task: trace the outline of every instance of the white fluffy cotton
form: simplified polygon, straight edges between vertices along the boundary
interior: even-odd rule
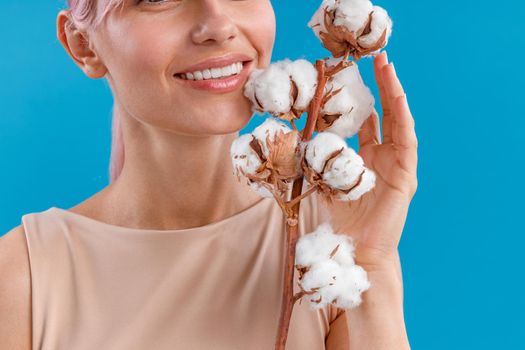
[[[313,30],[315,35],[320,39],[320,32],[328,32],[324,24],[324,17],[325,9],[329,11],[333,10],[336,4],[336,0],[324,0],[318,9],[314,14],[308,23],[308,26]]]
[[[342,190],[351,188],[358,180],[360,175],[364,170],[365,168],[363,160],[352,148],[345,148],[343,151],[325,170],[323,177],[324,182],[333,188],[342,189]]]
[[[268,168],[261,169],[263,163],[269,156],[269,151],[267,143],[267,139],[272,143],[275,139],[275,135],[280,131],[288,133],[292,131],[286,124],[274,118],[268,118],[251,133],[242,135],[233,141],[230,150],[230,154],[232,161],[234,172],[238,177],[249,175],[260,175],[261,171]],[[258,182],[252,178],[248,180],[248,184],[252,190],[256,192],[263,197],[272,198],[273,195],[268,188],[263,185],[264,179],[260,178]],[[250,144],[253,140],[257,140],[260,145],[263,154],[260,157]]]
[[[244,134],[239,137],[233,141],[230,150],[230,154],[234,171],[235,174],[239,176],[247,174],[255,174],[256,170],[262,165],[260,158],[250,145],[250,143],[253,139],[253,136],[250,134]]]
[[[373,171],[365,167],[362,157],[346,144],[343,138],[331,132],[323,132],[317,134],[313,139],[306,143],[304,155],[309,167],[322,176],[322,182],[331,188],[338,190],[335,198],[341,201],[357,200],[364,194],[374,188],[376,177]],[[327,163],[331,155],[335,152],[342,149],[344,150]],[[353,189],[347,193],[344,193],[351,188]]]
[[[258,69],[252,72],[245,85],[244,90],[244,95],[252,101],[254,108],[260,103],[263,111],[274,113],[285,113],[289,111],[293,102],[290,97],[291,83],[290,78],[287,72],[277,65],[271,64],[264,70]]]
[[[352,32],[356,32],[365,26],[373,9],[372,3],[368,0],[324,0],[318,9],[314,14],[308,23],[308,26],[313,29],[316,36],[320,38],[319,32],[327,32],[324,22],[325,10],[330,11],[337,9],[333,24],[339,26],[343,26]]]
[[[386,10],[378,6],[374,6],[373,8],[371,24],[371,30],[369,34],[363,35],[359,37],[358,42],[360,46],[366,48],[374,46],[376,44],[386,30],[385,40],[386,40],[385,47],[391,35],[393,23]]]
[[[298,110],[306,110],[310,102],[314,96],[317,85],[317,80],[318,72],[312,63],[304,59],[300,59],[293,61],[286,59],[275,63],[280,67],[287,72],[296,85],[298,90],[298,94],[297,98],[294,102],[293,107]]]
[[[338,244],[340,245],[336,253],[333,258],[337,263],[346,266],[354,264],[354,248],[351,237],[346,235],[337,235],[333,233],[333,230],[329,223],[323,223],[314,231],[301,237],[296,244],[296,256],[295,261],[296,265],[307,266],[313,265],[321,262],[329,258],[330,254]]]
[[[317,85],[317,71],[313,65],[307,60],[301,59],[293,61],[287,59],[270,64],[266,69],[257,69],[252,72],[244,88],[244,95],[252,101],[254,112],[263,113],[259,109],[276,115],[289,112],[293,106],[296,110],[305,110],[314,96]],[[294,101],[290,95],[292,87],[292,79],[297,87],[297,97]]]
[[[267,138],[269,135],[269,140],[273,141],[276,133],[280,131],[287,133],[292,131],[286,124],[274,118],[267,118],[264,122],[253,130],[252,135],[258,140],[259,140],[262,146],[262,150],[265,157],[268,157],[269,151],[267,144]]]
[[[340,308],[352,308],[360,304],[362,292],[366,291],[370,286],[366,271],[354,262],[355,252],[352,238],[344,234],[334,234],[332,228],[329,223],[320,224],[314,232],[302,236],[297,242],[295,264],[300,267],[305,267],[309,268],[299,281],[301,288],[307,292],[311,292],[315,288],[319,288],[315,293],[305,296],[310,302],[311,307],[315,309],[322,308],[331,303]],[[330,258],[330,254],[338,247],[336,253]]]
[[[360,198],[364,194],[371,190],[375,186],[376,176],[374,172],[368,168],[364,168],[364,173],[360,184],[354,188],[347,194],[342,193],[338,193],[336,198],[341,201],[345,201],[356,200]]]
[[[329,156],[337,150],[348,148],[348,147],[344,139],[334,133],[328,132],[320,132],[312,140],[308,141],[306,147],[305,158],[311,168],[318,173],[321,173]]]
[[[387,45],[390,36],[392,32],[393,23],[386,10],[381,7],[373,5],[371,1],[367,0],[324,0],[307,25],[313,30],[315,35],[321,40],[320,32],[329,33],[324,23],[325,10],[332,12],[335,10],[335,17],[332,25],[345,27],[350,32],[356,33],[358,44],[363,48],[370,48],[376,45],[383,34],[386,30],[385,42],[383,47]],[[370,33],[362,35],[362,31],[365,27],[369,20],[372,13],[372,19],[370,27]],[[378,50],[365,55],[367,56],[374,55],[380,50]]]
[[[360,74],[357,64],[353,64],[334,75],[332,81],[328,81],[325,88],[325,95],[331,90],[334,91],[342,87],[342,91],[330,98],[321,111],[322,114],[335,114],[342,113],[343,115],[339,118],[326,130],[335,133],[344,138],[351,137],[357,133],[364,122],[371,114],[374,108],[375,100],[373,95],[370,90],[364,83]],[[336,65],[342,59],[331,58],[326,61],[328,66]]]
[[[369,19],[369,15],[373,10],[373,6],[370,0],[337,0],[337,9],[334,21],[334,25],[346,27],[350,32],[357,32],[365,26]]]

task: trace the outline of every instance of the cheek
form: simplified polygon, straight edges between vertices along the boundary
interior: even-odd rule
[[[258,65],[261,67],[265,67],[270,64],[276,33],[276,23],[275,14],[270,2],[271,1],[259,1],[257,8],[253,9],[251,14],[246,16],[245,19],[244,25],[252,43],[260,54]],[[253,13],[258,13],[254,21]]]
[[[177,43],[174,40],[172,31],[164,30],[157,24],[145,22],[139,25],[121,26],[118,31],[110,32],[111,53],[109,58],[112,66],[110,70],[115,79],[124,80],[129,83],[130,79],[136,83],[149,79],[158,78],[160,74],[164,73],[169,65],[174,53],[169,51],[169,48],[177,47]]]

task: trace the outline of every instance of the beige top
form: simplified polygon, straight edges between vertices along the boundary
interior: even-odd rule
[[[274,200],[265,198],[252,206],[224,220],[200,227],[180,230],[158,230],[129,228],[108,224],[56,207],[22,216],[22,222],[25,229],[30,261],[32,300],[32,345],[34,350],[143,350],[147,349],[222,350],[264,350],[273,349],[280,308],[285,235],[283,214]],[[313,311],[305,300],[295,305],[289,331],[287,350],[325,350],[325,340],[331,323],[344,312],[331,306]],[[299,226],[301,234],[311,232],[323,220],[314,195],[302,201]]]

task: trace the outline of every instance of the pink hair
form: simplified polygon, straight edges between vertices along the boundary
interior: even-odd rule
[[[67,0],[67,5],[70,11],[71,19],[78,28],[83,29],[95,29],[101,24],[108,13],[112,10],[123,4],[123,0]],[[109,170],[109,174],[110,182],[115,181],[122,171],[124,160],[124,146],[119,109],[114,104],[112,115],[112,140]],[[104,1],[105,5],[99,14],[97,10],[98,6],[98,1]]]

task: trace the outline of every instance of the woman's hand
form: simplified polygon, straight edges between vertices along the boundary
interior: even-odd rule
[[[375,187],[355,201],[345,202],[334,201],[328,207],[331,217],[331,222],[335,231],[348,234],[354,238],[356,246],[356,264],[361,265],[366,271],[389,272],[396,271],[400,278],[401,273],[398,252],[398,246],[408,211],[409,205],[417,189],[417,150],[418,144],[414,127],[414,121],[408,106],[405,93],[398,79],[393,65],[388,63],[387,55],[383,52],[374,59],[374,71],[379,90],[383,114],[382,125],[383,135],[382,142],[377,112],[367,119],[358,133],[359,145],[359,155],[363,158],[366,167],[373,170],[376,175]]]

